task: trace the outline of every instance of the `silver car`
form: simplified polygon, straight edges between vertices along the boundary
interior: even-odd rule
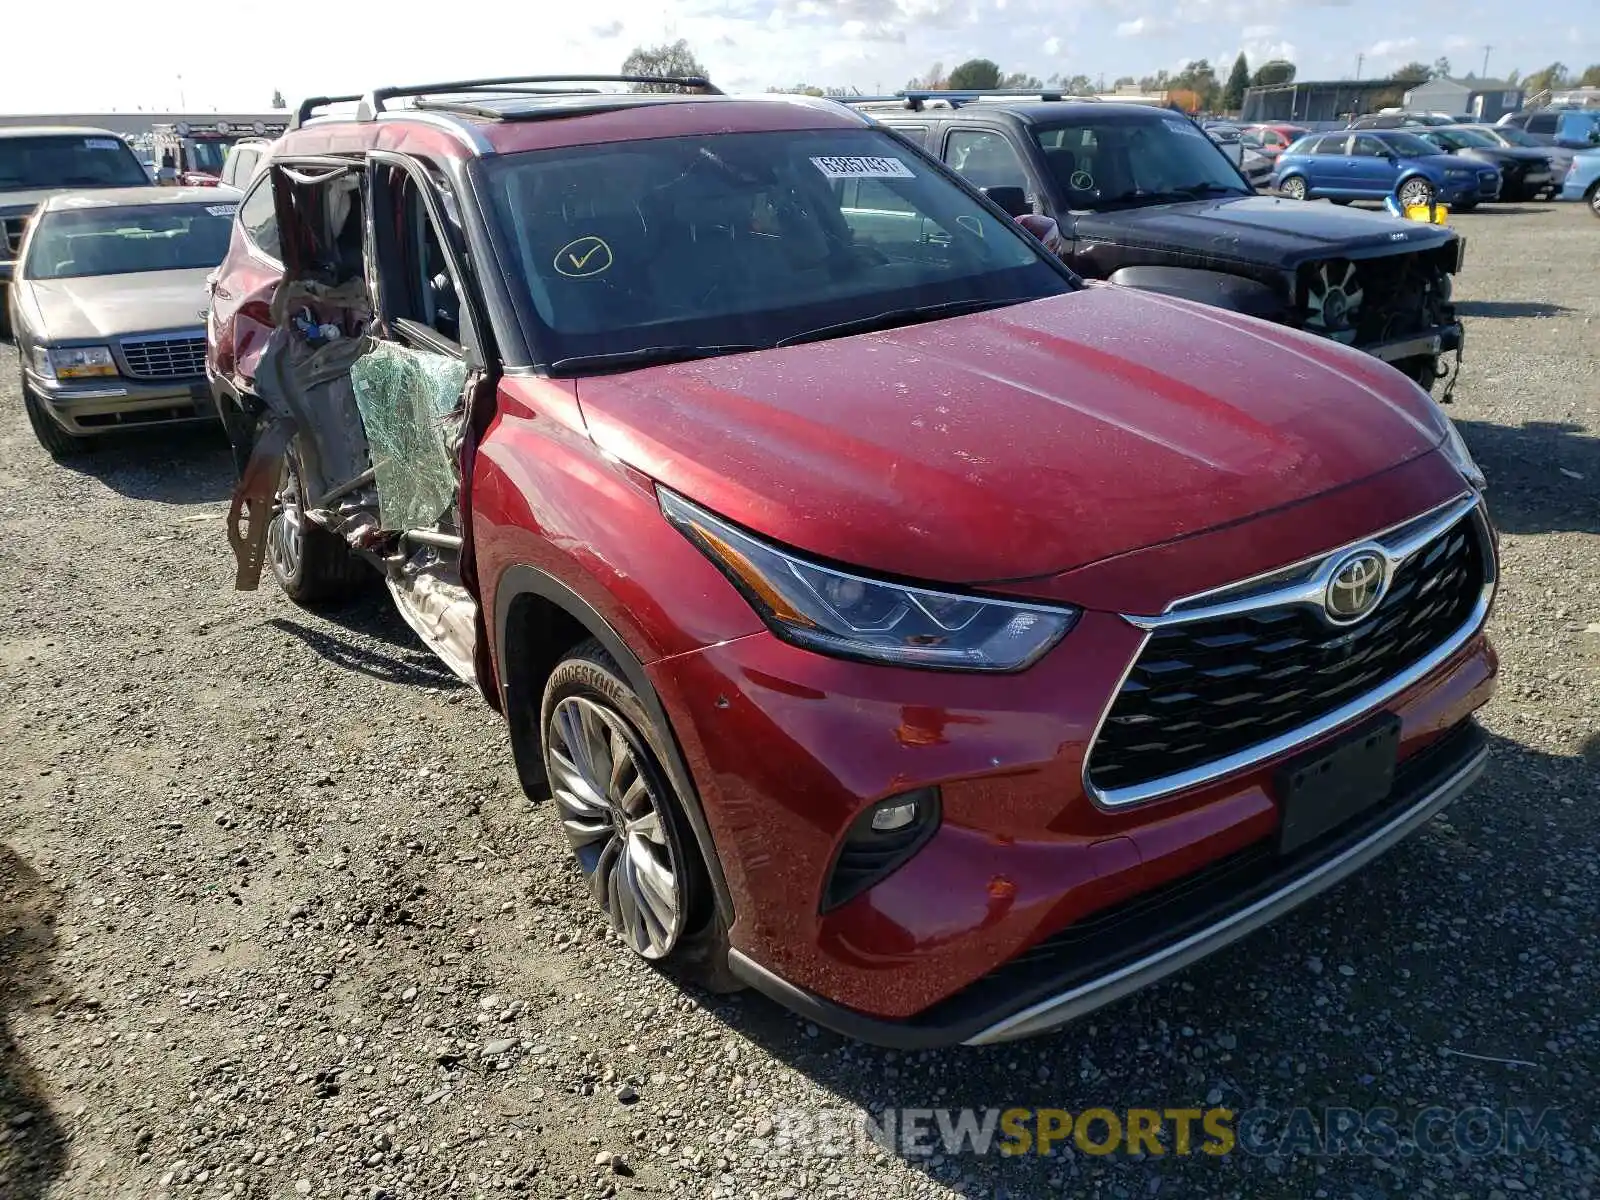
[[[56,194],[41,203],[22,243],[8,297],[11,321],[22,367],[22,394],[31,426],[44,448],[58,458],[74,452],[90,437],[117,430],[217,420],[204,375],[206,279],[226,255],[238,193],[232,189],[139,187]]]

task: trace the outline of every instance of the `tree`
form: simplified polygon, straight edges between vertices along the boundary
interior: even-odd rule
[[[1202,59],[1189,62],[1173,81],[1173,88],[1193,93],[1197,103],[1190,111],[1201,109],[1213,109],[1221,92],[1215,72],[1208,60]]]
[[[288,108],[281,90],[274,89],[270,106],[271,110],[282,110]]]
[[[935,62],[930,68],[919,77],[915,77],[907,82],[906,90],[941,90],[949,87],[945,78],[942,62]]]
[[[1579,86],[1600,86],[1600,63],[1588,65],[1578,80]]]
[[[1555,61],[1544,68],[1529,75],[1523,85],[1528,92],[1532,94],[1565,86],[1568,78],[1566,65]]]
[[[1430,68],[1421,62],[1413,61],[1407,63],[1390,73],[1390,77],[1397,81],[1409,84],[1419,84],[1427,81],[1431,75]]]
[[[1441,56],[1435,60],[1429,71],[1429,78],[1448,78],[1451,74],[1451,65],[1448,58]]]
[[[1038,77],[1022,72],[1015,72],[1003,76],[1000,82],[1001,90],[1040,90],[1044,85]]]
[[[1122,76],[1115,79],[1113,85],[1113,89],[1119,89],[1123,87],[1136,86],[1138,81],[1133,76]]]
[[[1505,82],[1509,85],[1515,86],[1519,81],[1520,77],[1520,73],[1518,69],[1514,68],[1505,75]]]
[[[1238,111],[1243,107],[1244,93],[1249,84],[1250,76],[1246,56],[1242,51],[1237,56],[1229,75],[1223,94],[1222,108],[1231,111]]]
[[[951,90],[993,91],[999,89],[1001,84],[1001,72],[997,64],[988,59],[972,59],[960,64],[949,73],[948,85]]]
[[[707,73],[684,39],[679,38],[676,42],[649,47],[636,47],[622,63],[621,74],[678,77],[706,77]],[[688,90],[672,84],[633,84],[630,89],[635,92],[676,92]]]
[[[1293,82],[1296,71],[1295,65],[1285,60],[1275,59],[1265,63],[1257,69],[1252,77],[1252,85],[1257,86],[1268,86]]]
[[[1146,93],[1165,92],[1172,86],[1172,77],[1165,69],[1157,71],[1154,75],[1142,77],[1138,82],[1140,89]]]

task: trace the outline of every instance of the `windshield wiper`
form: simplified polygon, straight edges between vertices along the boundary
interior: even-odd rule
[[[902,326],[959,314],[1021,303],[1038,297],[1012,297],[997,299],[969,299],[889,310],[870,316],[816,328],[788,336],[779,340],[776,346],[788,346],[802,343]]]
[[[647,347],[607,353],[566,357],[550,363],[551,370],[558,371],[589,369],[623,369],[680,362],[759,350],[768,347],[751,344],[697,345],[685,344]]]

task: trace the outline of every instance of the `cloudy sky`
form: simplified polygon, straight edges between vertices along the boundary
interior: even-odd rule
[[[1533,21],[1500,0],[1190,0],[1176,6],[1145,0],[610,0],[606,4],[552,3],[548,0],[402,0],[264,8],[202,0],[165,0],[160,6],[109,0],[60,0],[7,6],[7,63],[0,75],[0,111],[36,112],[179,107],[247,111],[264,107],[277,87],[292,101],[304,94],[355,91],[381,84],[527,72],[616,71],[631,47],[684,37],[726,91],[809,83],[894,91],[938,61],[947,67],[976,55],[1037,75],[1139,76],[1206,56],[1223,72],[1242,48],[1253,63],[1284,56],[1298,64],[1300,78],[1351,78],[1362,54],[1361,76],[1369,78],[1404,62],[1448,56],[1458,73],[1481,70],[1487,44],[1491,76],[1560,61],[1577,70],[1600,59],[1600,29],[1591,0],[1543,0]]]

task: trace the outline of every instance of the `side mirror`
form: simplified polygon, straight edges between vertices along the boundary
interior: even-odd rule
[[[1012,186],[998,186],[979,189],[984,195],[1014,218],[1032,213],[1032,208],[1024,188]]]
[[[1052,254],[1063,255],[1066,249],[1065,241],[1061,235],[1058,223],[1051,217],[1028,213],[1016,217],[1017,223],[1041,242]]]

